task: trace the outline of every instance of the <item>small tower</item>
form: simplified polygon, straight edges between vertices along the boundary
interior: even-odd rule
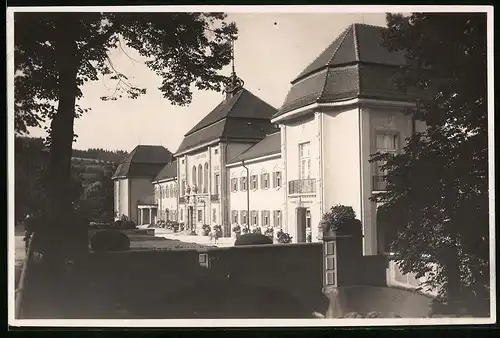
[[[236,75],[235,69],[234,56],[234,40],[231,40],[231,56],[232,70],[231,74],[226,83],[226,85],[224,91],[226,95],[226,100],[229,100],[231,98],[242,89],[244,85],[244,81]]]

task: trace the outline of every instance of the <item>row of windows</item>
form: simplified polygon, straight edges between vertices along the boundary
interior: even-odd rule
[[[257,226],[261,225],[264,226],[268,226],[281,227],[282,223],[282,215],[281,210],[274,210],[272,214],[272,225],[271,222],[271,211],[267,210],[263,210],[259,211],[255,210],[250,210],[250,225]],[[231,220],[233,224],[239,224],[246,225],[248,224],[247,211],[245,210],[237,211],[239,210],[231,210]]]
[[[170,186],[164,187],[160,186],[158,189],[158,186],[156,187],[155,192],[155,198],[157,199],[168,198],[172,198],[177,197],[177,186],[173,185],[175,186]]]
[[[242,177],[238,178],[231,178],[231,192],[243,191],[247,191],[247,177]],[[260,189],[267,189],[271,187],[271,183],[269,179],[269,173],[264,173],[260,175]],[[282,183],[281,171],[274,171],[272,178],[272,187],[276,188],[281,187]],[[250,189],[255,190],[259,189],[259,175],[251,175],[250,178]]]

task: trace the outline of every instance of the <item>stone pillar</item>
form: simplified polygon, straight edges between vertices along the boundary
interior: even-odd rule
[[[297,207],[296,210],[296,229],[297,243],[305,243],[306,241],[306,211],[307,209],[303,207]]]
[[[326,318],[338,318],[342,317],[349,312],[349,306],[346,288],[361,284],[359,272],[361,253],[361,236],[344,234],[334,231],[329,231],[325,230],[322,237],[323,245],[323,292],[328,299],[329,305],[326,314]]]
[[[137,225],[142,225],[143,223],[143,209],[141,208],[139,208],[139,224]]]

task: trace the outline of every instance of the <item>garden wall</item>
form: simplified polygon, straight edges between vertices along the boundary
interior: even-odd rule
[[[176,251],[132,250],[126,252],[104,253],[92,253],[88,255],[87,261],[71,272],[61,284],[67,290],[61,290],[68,308],[54,318],[124,318],[309,318],[315,312],[325,314],[329,302],[322,292],[322,247],[320,243],[281,244],[219,248],[208,248],[201,251],[192,250]],[[365,312],[374,311],[384,314],[393,312],[403,316],[423,316],[427,314],[429,298],[408,291],[384,287],[387,262],[383,257],[363,257],[359,266],[353,267],[352,271],[362,271],[360,285],[369,285],[350,288],[346,291],[349,299],[346,312]],[[49,311],[44,311],[49,305],[45,304],[37,309],[32,307],[25,312],[26,318],[50,318]],[[37,283],[31,283],[31,294],[27,293],[25,305],[36,300],[36,293],[32,293]],[[207,255],[209,268],[200,265],[200,255]]]

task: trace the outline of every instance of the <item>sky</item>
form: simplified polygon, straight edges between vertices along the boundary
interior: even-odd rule
[[[110,51],[110,57],[116,69],[129,77],[131,83],[139,87],[147,88],[147,94],[135,99],[122,98],[115,101],[101,101],[99,97],[112,94],[114,83],[101,80],[85,84],[82,88],[84,96],[79,102],[82,107],[92,109],[75,121],[74,129],[79,139],[72,145],[76,149],[99,148],[130,151],[139,144],[150,145],[163,145],[172,152],[176,151],[184,135],[202,118],[222,101],[223,93],[194,90],[192,103],[184,107],[174,106],[168,100],[163,98],[159,88],[162,79],[144,65],[143,60],[134,50],[124,47],[126,54],[121,49]],[[245,88],[273,106],[279,108],[291,86],[290,82],[332,42],[351,23],[362,23],[380,26],[386,26],[385,13],[324,13],[229,13],[226,20],[235,22],[239,30],[238,39],[235,43],[235,62],[236,72],[245,84]],[[40,128],[32,128],[29,136],[44,137],[46,132]],[[230,75],[230,65],[222,70],[223,75]]]

